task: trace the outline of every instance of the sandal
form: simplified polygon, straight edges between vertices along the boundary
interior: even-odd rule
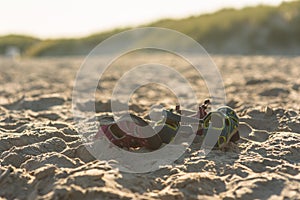
[[[223,106],[225,107],[221,107],[215,111],[211,112],[204,118],[203,123],[203,131],[205,136],[207,134],[209,129],[218,130],[216,131],[221,131],[221,133],[216,144],[215,143],[215,147],[222,148],[230,142],[230,141],[235,142],[240,139],[239,133],[238,131],[239,119],[237,115],[233,109],[227,106]]]
[[[177,124],[177,129],[183,124],[187,125],[198,124],[198,129],[196,135],[206,135],[209,129],[221,130],[221,133],[215,146],[221,148],[230,142],[235,142],[240,139],[239,133],[238,131],[239,119],[237,115],[233,109],[227,106],[222,107],[212,112],[206,113],[207,105],[210,103],[206,101],[204,104],[199,107],[199,111],[195,114],[190,116],[180,115],[182,112],[177,105],[174,113],[173,110],[163,110],[163,114],[164,118],[169,119],[165,121],[166,125],[166,129],[171,127],[167,122],[170,121]],[[177,132],[174,132],[168,136],[160,135],[161,138],[168,138],[167,142],[170,138],[174,138]]]
[[[94,138],[98,138],[103,134],[107,137],[110,142],[119,147],[133,148],[144,147],[151,150],[156,150],[161,146],[162,142],[159,135],[155,134],[154,130],[150,127],[146,121],[136,115],[130,114],[130,120],[128,116],[121,117],[117,122],[113,121],[107,124],[100,125],[100,129]],[[142,135],[146,135],[144,134],[147,133],[152,135],[151,137],[143,138]]]
[[[202,117],[203,119],[207,114],[206,109],[207,109],[210,102],[209,100],[205,100],[203,104],[199,106],[199,110],[196,113],[192,111],[186,110],[181,110],[179,105],[176,106],[175,109],[166,110],[162,110],[163,118],[155,124],[155,129],[164,143],[169,143],[173,140],[177,133],[180,127],[182,132],[183,131],[188,132],[193,132],[191,125],[192,124],[199,124],[197,134],[202,134],[202,128],[201,124],[203,123]],[[182,115],[183,112],[186,115]]]

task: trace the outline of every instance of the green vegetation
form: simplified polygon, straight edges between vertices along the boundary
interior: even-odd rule
[[[22,53],[30,47],[40,42],[40,40],[39,39],[28,36],[16,35],[7,35],[5,36],[0,37],[0,54],[5,54],[5,53],[7,49],[8,48],[13,46],[18,48]]]
[[[248,7],[240,10],[228,9],[224,9],[212,14],[197,16],[179,20],[164,20],[151,24],[151,26],[164,27],[177,30],[190,36],[200,43],[209,51],[215,53],[240,53],[244,54],[287,53],[299,53],[300,49],[300,4],[299,0],[294,2],[282,3],[280,6],[276,7],[262,5],[254,7]]]
[[[76,55],[85,55],[89,53],[96,45],[110,36],[117,33],[122,31],[126,29],[116,29],[114,30],[92,35],[87,37],[75,39],[63,39],[47,40],[41,41],[41,42],[34,45],[27,49],[24,53],[24,55],[29,56],[58,56],[65,55],[63,56]]]
[[[300,50],[300,1],[286,2],[277,7],[260,5],[255,7],[248,7],[240,10],[230,9],[224,9],[212,14],[208,14],[181,19],[165,19],[149,24],[143,26],[161,27],[173,29],[188,35],[193,38],[205,47],[210,53],[247,54],[299,54]],[[2,54],[6,46],[16,46],[20,48],[23,55],[30,56],[49,56],[72,55],[85,55],[99,43],[113,34],[129,29],[125,28],[105,32],[92,35],[88,37],[72,39],[39,40],[34,38],[21,36],[8,36],[0,37],[0,53]]]

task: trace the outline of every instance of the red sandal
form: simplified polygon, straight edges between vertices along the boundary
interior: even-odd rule
[[[156,150],[161,146],[162,142],[159,136],[155,132],[149,125],[146,121],[136,115],[130,114],[129,116],[125,116],[121,117],[118,121],[114,121],[108,124],[100,125],[100,129],[94,138],[100,138],[100,136],[104,134],[110,142],[119,147],[134,148],[144,147],[151,150]],[[142,136],[147,134],[152,136],[146,138]]]

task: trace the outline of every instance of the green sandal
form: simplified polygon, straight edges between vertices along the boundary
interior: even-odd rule
[[[208,134],[210,129],[215,130],[220,133],[220,137],[219,135],[216,145],[215,143],[215,147],[222,148],[228,144],[231,141],[235,142],[236,141],[240,139],[238,131],[239,119],[235,111],[231,108],[227,106],[225,106],[220,108],[215,111],[208,113],[208,115],[204,118],[203,123],[203,131],[205,136]]]

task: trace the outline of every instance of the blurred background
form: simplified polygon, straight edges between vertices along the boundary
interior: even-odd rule
[[[180,0],[164,1],[157,0],[149,1],[130,0],[122,1],[115,0],[107,1],[88,0],[84,1],[58,0],[49,1],[29,0],[25,1],[11,0],[2,0],[0,8],[0,55],[13,56],[20,55],[24,57],[61,56],[86,55],[99,43],[113,34],[136,27],[164,27],[179,31],[191,37],[200,43],[211,54],[235,54],[252,55],[263,54],[298,55],[300,51],[300,1],[264,0],[244,0],[240,1],[230,0],[218,0],[204,1],[194,0],[184,1]]]

